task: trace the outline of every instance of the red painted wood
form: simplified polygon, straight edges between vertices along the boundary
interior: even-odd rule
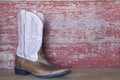
[[[45,47],[45,51],[48,59],[52,62],[54,63],[58,63],[60,65],[70,67],[78,67],[76,68],[81,67],[112,67],[110,66],[115,67],[120,66],[119,61],[120,63],[120,59],[119,55],[120,51],[119,51],[120,49],[119,44],[115,43],[98,43],[100,44],[96,43],[98,44],[53,44],[49,45],[51,44],[47,44],[43,47]]]
[[[0,2],[0,68],[9,68],[9,69],[14,67],[15,54],[18,42],[17,25],[17,15],[18,11],[22,9],[31,10],[35,9],[39,12],[43,12],[45,15],[44,37],[43,41],[43,45],[46,57],[52,62],[60,66],[64,66],[72,68],[89,67],[120,67],[120,14],[120,2],[118,1],[80,1],[66,2],[68,1],[60,2],[53,2],[55,1],[47,2],[18,2],[14,2],[10,1],[12,2]]]

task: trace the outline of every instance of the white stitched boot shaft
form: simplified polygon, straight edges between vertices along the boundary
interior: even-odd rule
[[[27,11],[23,10],[21,10],[18,15],[18,30],[19,40],[16,54],[21,57],[32,61],[37,61],[38,59],[38,52],[42,45],[43,28],[43,22],[37,13]]]

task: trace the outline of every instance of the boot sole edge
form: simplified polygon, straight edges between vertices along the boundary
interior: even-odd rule
[[[71,70],[69,70],[59,73],[55,74],[43,75],[37,75],[25,70],[17,68],[15,68],[15,74],[21,75],[25,75],[24,76],[32,74],[34,76],[40,78],[54,78],[63,76],[71,72]]]

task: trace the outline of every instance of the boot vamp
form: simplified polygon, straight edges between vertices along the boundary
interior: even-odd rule
[[[33,74],[38,75],[45,75],[56,74],[61,73],[68,70],[69,69],[63,68],[59,68],[54,66],[50,66],[46,64],[42,63],[38,61],[31,61],[17,56],[16,63],[16,68],[22,69],[28,71]]]
[[[68,70],[69,69],[64,68],[60,68],[52,66],[47,65],[43,63],[39,63],[38,62],[34,63],[30,63],[29,65],[24,66],[24,69],[36,75],[48,75],[61,73]]]
[[[36,75],[40,75],[38,74],[45,75],[56,74],[61,73],[68,70],[69,69],[64,68],[60,68],[52,66],[47,65],[42,63],[38,63],[40,64],[36,65],[37,71]]]

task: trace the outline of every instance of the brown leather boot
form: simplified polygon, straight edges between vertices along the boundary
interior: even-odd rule
[[[70,73],[70,70],[65,68],[58,68],[54,66],[54,68],[44,57],[44,53],[43,55],[42,48],[39,52],[39,60],[35,62],[22,58],[18,56],[16,56],[15,71],[16,74],[25,75],[31,74],[37,77],[42,78],[50,78],[62,76],[66,74]]]
[[[34,45],[41,46],[41,45],[37,45],[37,44],[32,45],[34,48],[37,48],[37,50],[34,50],[31,52],[31,54],[29,54],[29,47],[28,46],[30,46],[32,48],[31,45],[29,45],[29,43],[28,44],[25,44],[26,41],[30,39],[33,41],[35,40],[35,41],[37,41],[36,43],[38,43],[38,41],[37,38],[33,38],[35,36],[36,37],[36,34],[37,36],[41,36],[42,32],[41,30],[42,30],[43,26],[42,24],[44,22],[44,15],[42,13],[37,14],[37,13],[31,13],[31,12],[23,10],[20,13],[18,18],[19,18],[19,30],[18,31],[19,31],[19,34],[20,36],[19,37],[21,38],[19,39],[19,45],[18,45],[19,46],[18,49],[17,49],[18,51],[17,51],[17,55],[16,55],[15,72],[16,74],[20,74],[20,75],[28,75],[28,74],[31,74],[35,76],[40,77],[40,78],[52,78],[52,77],[59,77],[59,76],[62,76],[68,73],[71,71],[69,69],[66,69],[66,68],[57,68],[57,67],[53,66],[44,58],[44,53],[43,53],[42,48],[40,48],[40,51],[38,52],[39,48]],[[33,59],[31,60],[31,59],[29,59],[29,57],[27,57],[27,56],[31,56],[31,54],[33,55],[32,57],[34,57],[34,55],[32,54],[32,52],[34,52],[35,51],[35,53],[37,53],[38,56],[39,56],[38,61],[37,58],[35,60]],[[29,23],[30,24],[31,23],[31,21],[34,21],[35,20],[35,22],[32,23],[31,25],[29,25],[29,28],[27,23]],[[41,31],[41,34],[39,33],[39,31],[36,30],[39,28],[41,29],[40,31]],[[30,31],[25,30],[28,28],[28,29],[30,28]],[[30,32],[34,32],[34,34],[30,34]],[[17,55],[22,55],[22,57],[18,56]],[[26,37],[26,36],[29,36],[29,38]],[[29,54],[29,55],[26,56],[26,54]],[[38,21],[36,21],[36,18]],[[41,26],[38,26],[38,25],[41,25]],[[35,29],[35,26],[36,26],[36,29]],[[24,34],[27,33],[27,35]],[[41,41],[41,39],[38,40]],[[24,54],[21,54],[21,53],[24,53]],[[38,18],[39,16],[40,18]],[[30,21],[28,19],[30,19]],[[26,21],[27,19],[28,21]],[[43,21],[42,23],[41,21]],[[25,23],[27,24],[25,25]],[[31,28],[32,26],[33,28]],[[27,45],[26,47],[25,45]],[[33,29],[33,31],[32,30]],[[32,35],[30,36],[30,35]],[[33,40],[33,39],[35,39]],[[41,42],[40,43],[41,44]],[[36,14],[36,15],[35,14]],[[37,31],[37,32],[36,32]],[[35,33],[36,32],[36,33]],[[39,35],[38,35],[39,34]],[[32,37],[32,38],[31,37]],[[39,38],[39,37],[38,37]],[[41,37],[42,38],[42,37]],[[33,39],[32,39],[33,38]],[[28,51],[28,52],[27,51]],[[38,53],[37,53],[38,52]],[[35,56],[36,56],[36,55]],[[37,61],[36,61],[37,60]]]

